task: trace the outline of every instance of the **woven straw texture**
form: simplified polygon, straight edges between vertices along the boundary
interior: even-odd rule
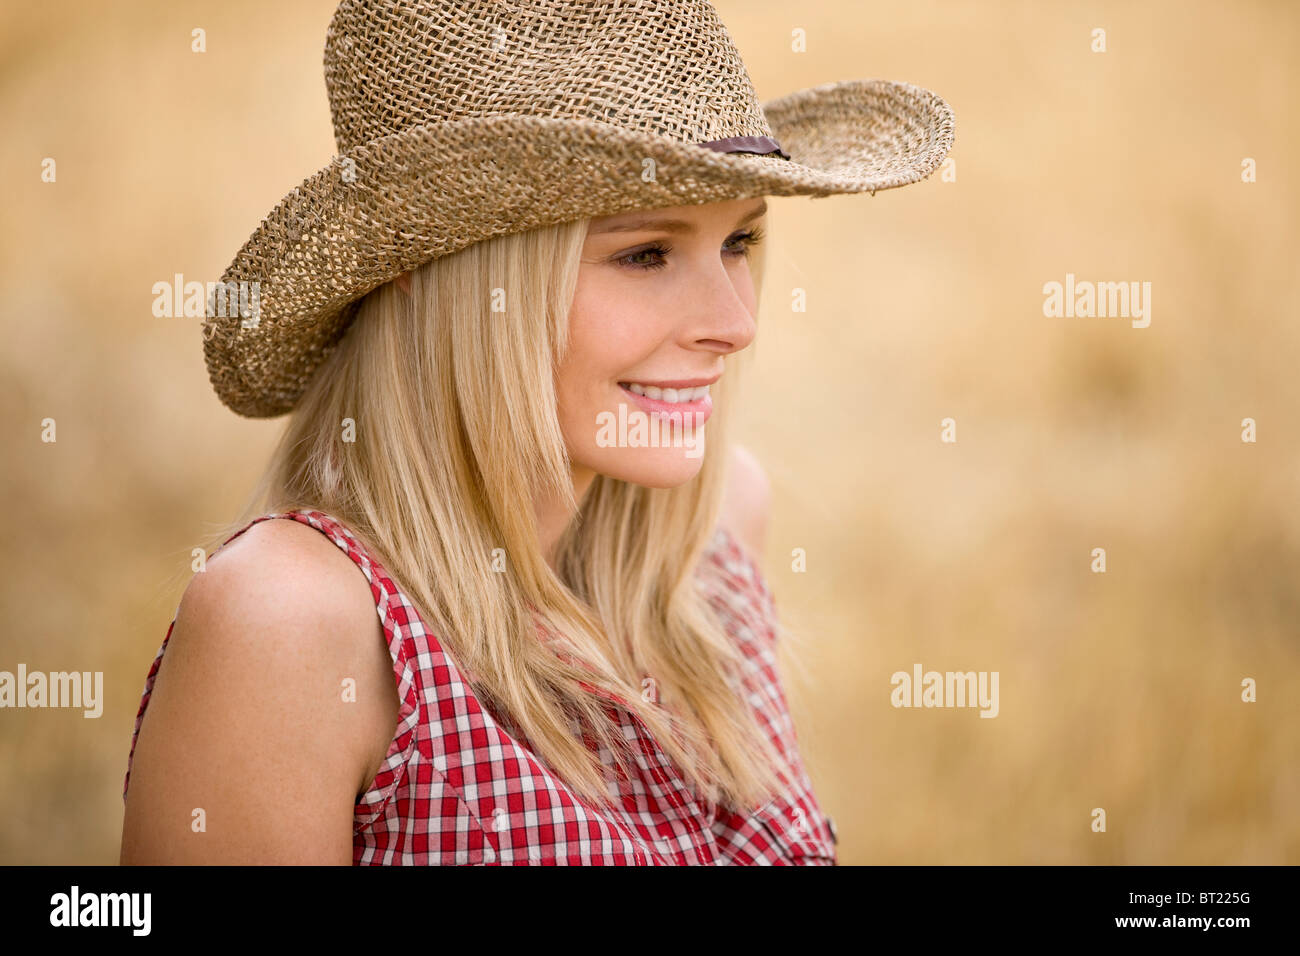
[[[704,0],[562,0],[509,3],[484,0],[342,0],[331,21],[325,44],[325,77],[339,154],[283,199],[265,218],[222,276],[222,283],[258,283],[251,315],[209,315],[204,324],[205,356],[212,384],[223,403],[246,417],[275,417],[293,409],[314,372],[344,334],[361,296],[409,269],[488,238],[561,222],[622,212],[748,197],[868,193],[916,182],[937,169],[953,142],[953,112],[938,95],[903,82],[864,80],[825,84],[760,105],[746,68],[715,10]],[[744,136],[773,136],[790,158],[701,149],[701,143]]]

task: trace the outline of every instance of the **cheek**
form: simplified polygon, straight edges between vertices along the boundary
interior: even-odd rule
[[[569,316],[569,334],[568,349],[558,372],[558,390],[563,404],[574,413],[593,402],[608,407],[611,393],[622,376],[642,365],[664,336],[657,327],[654,309],[647,306],[644,296],[637,293],[625,283],[599,282],[580,274],[579,285]]]

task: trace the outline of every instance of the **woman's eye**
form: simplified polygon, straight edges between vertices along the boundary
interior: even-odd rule
[[[664,258],[670,250],[663,246],[653,246],[638,250],[621,257],[617,261],[633,269],[644,270],[661,268],[666,265]],[[653,256],[651,260],[641,259],[646,256]]]
[[[666,258],[671,251],[671,247],[663,244],[656,244],[616,258],[617,263],[638,271],[646,271],[660,269],[666,266]],[[734,257],[747,257],[751,248],[762,240],[764,234],[756,228],[732,237],[724,245],[725,254]]]
[[[747,256],[751,248],[759,243],[763,237],[763,233],[757,229],[753,229],[733,237],[729,242],[739,243],[739,247],[732,251],[733,255]]]

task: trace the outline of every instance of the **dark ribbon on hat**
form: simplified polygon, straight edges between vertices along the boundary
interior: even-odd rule
[[[786,160],[791,160],[790,156],[784,152],[774,138],[766,136],[741,136],[701,143],[699,145],[712,150],[725,153],[749,153],[761,155],[768,155],[775,154]]]

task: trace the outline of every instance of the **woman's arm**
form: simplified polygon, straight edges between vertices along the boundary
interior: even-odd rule
[[[126,803],[121,864],[352,864],[353,805],[381,765],[396,727],[398,704],[391,660],[367,580],[350,559],[318,531],[292,520],[261,521],[213,556],[204,572],[195,575],[182,600],[137,740]],[[344,694],[347,679],[355,681],[355,695]]]

